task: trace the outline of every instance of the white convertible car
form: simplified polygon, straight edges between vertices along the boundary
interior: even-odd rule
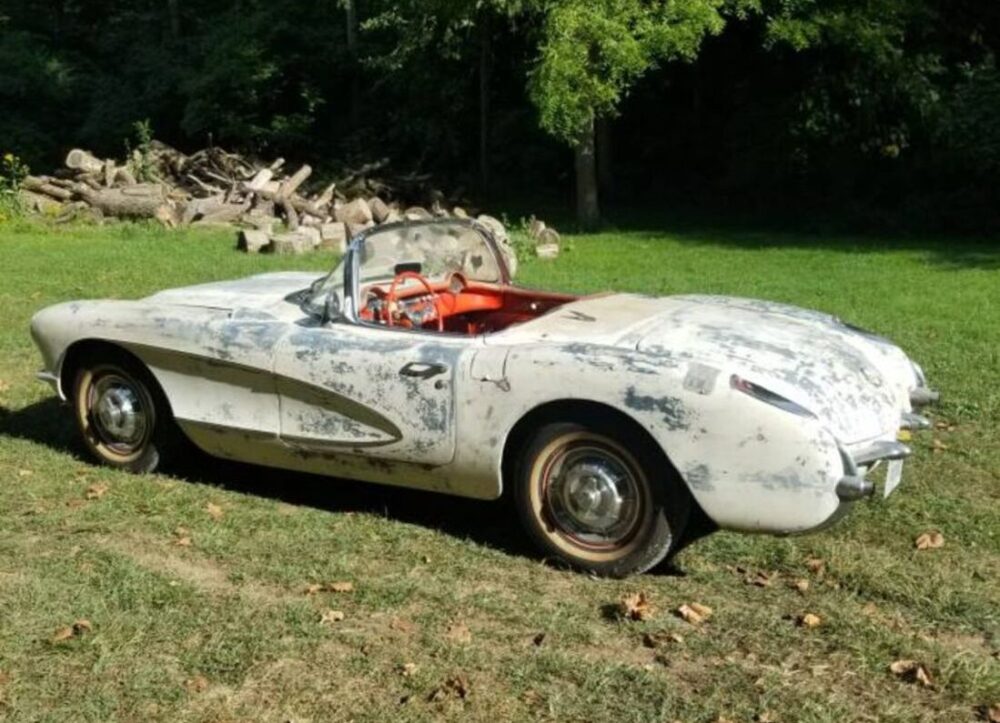
[[[896,440],[899,429],[927,425],[913,409],[936,399],[918,365],[893,343],[825,314],[758,300],[696,295],[657,298],[632,294],[566,295],[512,286],[504,257],[488,230],[474,222],[454,220],[385,225],[355,239],[332,273],[276,273],[170,290],[136,301],[106,300],[65,303],[42,310],[32,319],[31,332],[45,360],[42,375],[71,404],[83,440],[96,459],[137,473],[154,470],[177,431],[210,455],[270,466],[493,500],[510,489],[526,530],[546,554],[599,574],[619,576],[647,570],[677,548],[693,515],[727,529],[785,534],[821,529],[880,486],[887,495],[898,483],[908,448]],[[868,475],[884,460],[887,473],[875,482]]]

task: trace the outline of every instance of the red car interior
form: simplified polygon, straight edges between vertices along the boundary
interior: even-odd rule
[[[537,317],[557,307],[580,298],[574,295],[529,290],[507,285],[469,281],[460,273],[453,273],[444,281],[432,282],[414,271],[404,271],[397,274],[390,284],[373,284],[362,290],[361,297],[365,302],[360,311],[360,318],[366,321],[407,328],[418,328],[471,335],[494,332]],[[401,285],[404,280],[412,280],[417,283]]]

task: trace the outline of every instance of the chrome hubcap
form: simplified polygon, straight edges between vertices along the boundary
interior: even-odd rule
[[[549,508],[557,525],[570,535],[590,544],[612,544],[618,542],[634,528],[639,516],[639,489],[633,474],[622,460],[609,450],[590,446],[571,450],[555,463],[550,471],[546,495]]]
[[[92,409],[97,430],[106,443],[121,447],[134,447],[143,440],[147,427],[147,414],[138,391],[127,379],[114,375],[108,375],[98,380],[94,385]]]

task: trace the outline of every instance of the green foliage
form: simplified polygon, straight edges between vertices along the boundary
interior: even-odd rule
[[[29,169],[23,161],[11,152],[5,152],[0,160],[0,222],[5,221],[20,215],[22,211],[19,193],[21,185],[25,177],[29,175]]]
[[[146,182],[154,180],[153,165],[151,154],[152,150],[151,146],[154,136],[151,122],[147,119],[134,122],[133,127],[136,143],[134,150],[129,139],[125,140],[125,146],[128,168],[139,182]]]
[[[693,60],[706,35],[718,34],[724,26],[722,0],[666,0],[649,3],[642,0],[559,0],[547,11],[537,66],[531,77],[530,94],[539,109],[542,127],[562,139],[572,144],[596,117],[614,115],[624,95],[637,79],[661,62],[674,59]]]

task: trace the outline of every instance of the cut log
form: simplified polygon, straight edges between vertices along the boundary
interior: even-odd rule
[[[87,173],[98,173],[102,171],[104,167],[104,162],[96,157],[88,151],[81,149],[73,149],[69,151],[65,160],[65,165],[71,169]]]
[[[302,254],[312,250],[314,247],[313,241],[314,237],[308,234],[297,231],[272,236],[270,246],[268,247],[271,252],[281,255],[294,254]]]
[[[248,206],[244,204],[225,203],[217,206],[211,209],[194,222],[197,225],[229,225],[240,219],[247,210]]]
[[[18,200],[22,207],[32,213],[37,213],[45,216],[52,217],[59,216],[63,210],[63,204],[50,196],[21,188],[18,193]]]
[[[371,216],[375,223],[383,223],[388,215],[390,210],[386,203],[376,195],[368,199],[367,203],[370,210]]]
[[[319,249],[332,250],[341,254],[346,252],[347,244],[349,237],[347,228],[345,224],[341,222],[333,222],[324,224],[320,227],[321,241],[319,245]]]
[[[337,208],[335,212],[335,219],[350,225],[361,226],[372,223],[373,219],[371,210],[367,202],[363,198],[358,198]]]
[[[266,249],[271,241],[268,233],[262,230],[250,229],[245,229],[239,232],[237,243],[237,249],[250,253],[258,253]]]
[[[279,195],[288,198],[293,194],[310,175],[312,171],[310,165],[303,165],[296,173],[286,179],[282,182],[278,192]]]
[[[375,225],[373,221],[370,220],[364,223],[355,223],[347,222],[347,226],[349,237],[353,239],[356,236]]]
[[[491,216],[484,214],[480,214],[476,219],[479,223],[486,227],[494,237],[498,243],[509,243],[509,238],[505,227],[499,220]]]
[[[528,225],[528,232],[531,237],[538,240],[541,233],[546,227],[546,224],[542,221],[531,215]]]
[[[537,256],[543,259],[555,259],[559,254],[560,248],[558,244],[552,243],[548,243],[544,244],[539,244],[535,249]]]
[[[250,181],[245,184],[246,189],[249,191],[257,191],[261,190],[270,182],[273,177],[274,172],[269,168],[265,168],[258,171]]]
[[[70,189],[64,188],[52,182],[52,179],[28,176],[21,181],[21,187],[25,190],[43,194],[60,201],[68,201],[73,197],[73,193]]]
[[[464,219],[468,218],[468,214],[464,208],[460,206],[456,206],[452,209],[452,213],[456,218],[460,218]]]
[[[90,205],[100,210],[104,215],[122,218],[155,218],[164,219],[175,216],[167,200],[162,186],[150,184],[141,184],[133,187],[96,190],[81,184],[76,189],[77,194]]]
[[[114,185],[133,186],[138,184],[137,180],[131,172],[126,167],[118,167],[113,180]]]
[[[560,236],[556,230],[550,227],[546,227],[541,229],[537,236],[535,237],[539,245],[558,244],[560,243]]]
[[[414,221],[421,220],[429,220],[433,218],[433,215],[423,207],[415,206],[406,209],[403,213],[404,219]]]

